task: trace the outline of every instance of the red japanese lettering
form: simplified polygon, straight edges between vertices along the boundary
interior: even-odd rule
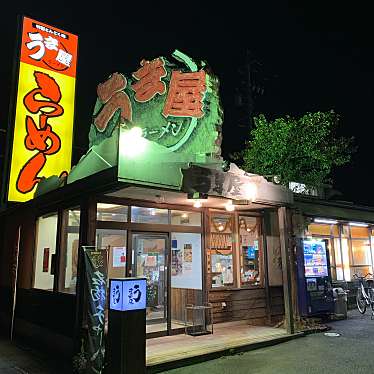
[[[195,117],[200,118],[204,115],[203,108],[203,99],[206,87],[205,79],[206,79],[204,70],[197,72],[185,73],[178,71],[173,71],[171,78],[168,94],[163,111],[163,115],[166,117],[170,116],[187,117]]]
[[[140,62],[141,67],[136,72],[132,74],[134,78],[138,80],[138,82],[132,84],[131,88],[132,87],[135,92],[135,100],[139,102],[146,102],[153,98],[157,94],[163,95],[166,91],[166,87],[164,82],[160,79],[168,74],[165,69],[165,63],[162,58],[158,58],[151,61],[143,60]]]
[[[35,88],[26,94],[23,100],[24,105],[29,112],[35,114],[40,112],[38,126],[31,116],[27,116],[25,121],[26,129],[25,146],[27,150],[34,151],[40,151],[25,163],[18,176],[16,186],[17,190],[22,193],[30,192],[41,179],[38,175],[43,168],[46,162],[46,156],[57,153],[61,147],[61,141],[58,135],[53,131],[51,126],[47,122],[49,117],[55,117],[60,116],[64,113],[64,109],[59,103],[61,99],[61,93],[60,88],[55,79],[44,73],[35,71],[34,75],[38,88]],[[41,100],[35,96],[39,95],[46,100]],[[66,175],[65,170],[62,175]]]
[[[109,121],[117,110],[120,109],[121,122],[126,120],[131,121],[132,119],[132,107],[128,95],[123,91],[127,85],[127,81],[125,77],[118,73],[114,73],[107,81],[98,85],[97,92],[99,99],[105,104],[94,120],[94,123],[97,129],[101,132],[105,130]]]

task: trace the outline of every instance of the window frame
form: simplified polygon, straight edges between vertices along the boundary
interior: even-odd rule
[[[264,253],[265,247],[264,243],[263,220],[263,214],[253,211],[240,211],[228,212],[225,210],[210,208],[207,210],[208,224],[205,231],[206,238],[205,260],[205,268],[207,288],[207,292],[216,292],[228,290],[251,289],[259,289],[264,288],[266,284],[265,275],[265,257]],[[233,217],[233,231],[232,235],[233,243],[232,247],[233,263],[233,286],[212,287],[210,276],[211,270],[207,268],[209,264],[208,257],[208,251],[210,251],[210,247],[211,225],[210,227],[211,217],[215,214],[219,214]],[[259,229],[259,249],[261,258],[259,264],[260,281],[258,285],[241,284],[240,267],[240,245],[239,241],[240,237],[239,224],[239,217],[253,217],[258,219]]]
[[[71,226],[73,227],[77,227],[78,239],[78,256],[79,258],[80,238],[81,212],[80,206],[75,205],[68,208],[61,209],[61,213],[60,228],[58,225],[59,233],[56,237],[59,237],[59,248],[58,263],[57,270],[58,268],[57,287],[56,292],[65,294],[76,295],[77,291],[75,287],[75,293],[65,292],[59,289],[65,288],[66,272],[64,273],[62,270],[66,264],[65,263],[65,256],[62,249],[65,248],[65,251],[67,251],[67,244],[69,221],[69,215],[70,211],[79,210],[79,226]],[[77,271],[78,269],[78,262],[77,264]],[[65,276],[62,276],[63,272]],[[66,241],[66,247],[65,244],[65,239]],[[78,278],[78,272],[77,275]]]
[[[238,282],[239,288],[248,289],[259,288],[263,288],[265,284],[265,266],[264,251],[265,247],[264,246],[263,223],[263,218],[262,216],[246,214],[240,214],[240,212],[237,212],[238,226],[237,224],[238,238],[238,259],[239,275]],[[249,284],[242,284],[241,276],[240,271],[240,264],[242,253],[241,254],[240,233],[240,226],[239,228],[240,221],[240,217],[250,217],[256,219],[256,226],[258,226],[257,233],[258,231],[258,243],[259,259],[258,263],[259,279],[259,285]]]
[[[57,268],[56,264],[60,263],[59,262],[58,257],[58,249],[59,241],[58,243],[59,229],[59,210],[52,210],[36,216],[34,223],[34,236],[33,265],[32,270],[33,268],[32,278],[31,289],[39,291],[51,293],[55,292],[56,282]],[[38,220],[47,215],[56,215],[57,217],[56,233],[55,238],[55,253],[54,251],[55,259],[54,257],[55,265],[55,271],[53,275],[53,281],[52,290],[35,287],[35,283],[37,266],[37,253],[38,249],[39,229],[39,225]],[[52,253],[51,256],[51,271],[53,266],[52,259]]]
[[[74,293],[69,293],[61,291],[59,289],[62,282],[61,272],[62,260],[62,247],[64,223],[64,212],[71,210],[80,210],[80,222],[78,230],[79,239],[78,248],[81,246],[81,218],[82,208],[81,204],[70,202],[70,204],[65,204],[57,209],[44,209],[37,212],[39,213],[35,216],[34,225],[34,232],[33,255],[32,277],[32,281],[30,289],[42,292],[65,295],[76,296],[77,294],[77,285]],[[39,234],[38,231],[38,219],[49,214],[57,214],[57,223],[55,243],[55,267],[53,277],[53,289],[50,290],[34,287],[36,274],[37,244]],[[68,219],[68,213],[67,215],[67,221]]]
[[[335,277],[331,274],[332,281],[348,281],[352,281],[353,273],[353,268],[363,268],[367,267],[372,269],[374,272],[374,259],[373,254],[374,236],[372,232],[374,225],[369,223],[367,225],[367,237],[352,237],[352,227],[356,227],[353,225],[349,225],[349,222],[345,221],[338,221],[336,224],[338,227],[339,236],[334,236],[332,227],[334,224],[330,224],[330,236],[323,234],[324,235],[311,234],[310,236],[314,238],[329,239],[331,243],[333,258],[330,251],[330,269],[332,274],[333,269]],[[369,244],[369,258],[372,262],[363,266],[362,264],[356,265],[354,264],[353,251],[353,243],[357,240],[367,240]],[[338,239],[340,248],[341,266],[343,279],[339,280],[337,279],[335,251],[335,246],[334,239]],[[348,254],[348,258],[349,264],[344,263],[343,248],[343,240],[347,240]],[[312,224],[319,225],[317,223],[312,222],[308,224]],[[349,274],[350,279],[351,280],[346,280]],[[347,269],[350,273],[346,274]],[[305,232],[309,232],[307,228]],[[304,237],[309,235],[304,234]]]

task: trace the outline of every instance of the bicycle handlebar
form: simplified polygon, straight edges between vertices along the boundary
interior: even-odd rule
[[[355,273],[354,275],[353,273],[353,278],[360,279],[367,279],[368,275],[369,276],[372,278],[373,278],[373,274],[372,273],[368,273],[364,276],[359,276],[359,275]]]

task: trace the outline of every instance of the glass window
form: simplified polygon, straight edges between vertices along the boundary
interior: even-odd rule
[[[168,209],[163,209],[153,208],[141,207],[131,206],[131,222],[138,223],[161,224],[168,224],[169,219],[168,218]]]
[[[340,233],[339,235],[339,226],[337,225],[331,225],[331,232],[332,236],[337,237],[339,237]]]
[[[211,217],[210,249],[208,255],[208,269],[210,269],[211,283],[211,287],[216,287],[229,286],[233,285],[233,250],[232,246],[233,222],[233,216],[216,214]]]
[[[240,269],[241,285],[256,285],[260,284],[260,220],[255,217],[247,217],[241,216],[239,219],[240,252]]]
[[[370,237],[371,243],[371,249],[372,261],[372,265],[374,265],[374,236],[372,236]]]
[[[56,266],[56,240],[58,216],[56,212],[37,218],[36,231],[36,243],[34,277],[34,288],[53,291],[55,270]]]
[[[61,246],[59,284],[58,288],[60,292],[75,294],[76,292],[77,270],[78,259],[79,241],[80,213],[79,207],[74,209],[70,209],[63,211],[62,217],[63,221],[62,227]]]
[[[127,222],[128,208],[127,206],[119,205],[115,204],[99,203],[97,205],[97,220],[102,221],[110,221],[123,222]]]
[[[343,267],[344,277],[345,281],[350,281],[351,279],[350,265],[349,250],[349,246],[348,239],[344,238],[343,237],[341,241],[341,245],[343,260]]]
[[[354,226],[350,226],[351,233],[351,237],[354,238],[368,238],[369,234],[369,232],[368,227],[362,227]]]
[[[341,256],[340,239],[338,238],[334,238],[333,241],[335,257],[336,275],[336,280],[342,280],[344,279],[343,274],[342,261]]]
[[[108,248],[108,278],[121,278],[126,276],[127,254],[126,248],[127,238],[127,230],[97,229],[96,232],[96,246],[99,248]]]
[[[372,268],[371,266],[361,266],[357,267],[353,267],[351,268],[352,272],[352,276],[354,274],[356,274],[363,277],[367,275],[368,273],[372,274],[373,273]]]
[[[202,290],[201,240],[201,234],[189,233],[171,233],[171,287],[187,289],[195,289]]]
[[[371,257],[369,240],[364,240],[354,239],[356,240],[352,240],[352,246],[353,264],[356,265],[371,265]]]
[[[202,265],[201,242],[201,234],[195,233],[171,233],[171,311],[172,327],[176,328],[184,326],[185,318],[189,316],[186,310],[186,304],[202,305],[203,298],[202,285]]]
[[[201,214],[198,212],[187,211],[171,210],[171,224],[174,225],[195,226],[201,226]]]
[[[317,224],[313,223],[308,226],[308,234],[311,235],[317,235],[330,236],[331,234],[331,225],[327,224]]]
[[[349,237],[349,226],[345,225],[343,225],[342,228],[342,237]]]
[[[147,233],[140,233],[132,235],[132,254],[133,258],[132,265],[132,271],[134,276],[139,277],[145,277],[147,281],[146,300],[147,312],[146,310],[147,332],[153,332],[167,330],[167,291],[168,287],[167,260],[167,235],[154,235]]]

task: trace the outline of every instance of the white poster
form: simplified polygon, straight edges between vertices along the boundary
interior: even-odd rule
[[[113,255],[113,267],[115,268],[122,267],[126,267],[126,248],[124,247],[113,247],[112,251]]]
[[[196,289],[202,290],[202,271],[201,248],[201,235],[194,233],[172,233],[172,253],[171,268],[172,272],[171,281],[171,285],[173,288]]]

